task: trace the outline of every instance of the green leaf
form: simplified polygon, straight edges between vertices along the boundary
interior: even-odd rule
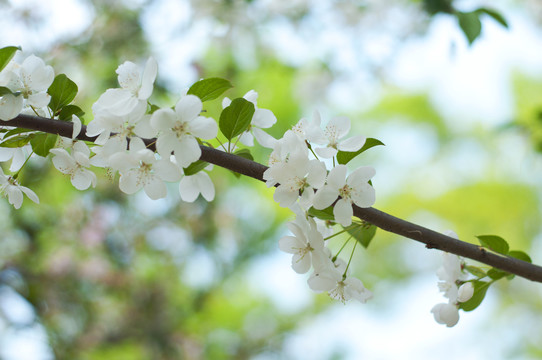
[[[45,157],[49,154],[50,149],[54,147],[58,139],[58,135],[54,134],[42,133],[36,135],[30,142],[34,153],[40,156]]]
[[[184,174],[187,176],[193,175],[204,169],[205,167],[209,165],[209,163],[202,160],[198,160],[187,167],[183,169]]]
[[[371,224],[363,223],[346,231],[353,237],[365,248],[367,248],[374,237],[376,233],[377,227]]]
[[[36,134],[35,133],[31,133],[29,134],[25,134],[11,137],[2,141],[2,143],[0,143],[0,147],[17,148],[21,147],[29,143]]]
[[[13,94],[13,93],[10,89],[6,87],[0,86],[0,97],[5,95],[8,94]]]
[[[333,221],[335,220],[333,213],[333,207],[331,206],[325,209],[319,210],[312,207],[308,210],[308,214],[311,216],[319,218],[319,219]]]
[[[507,242],[502,238],[498,236],[494,235],[481,235],[477,237],[482,246],[490,249],[495,252],[506,255],[509,250],[509,246]]]
[[[75,115],[81,119],[84,116],[85,112],[79,107],[75,105],[67,105],[63,107],[62,108],[59,114],[59,120],[64,121],[71,121],[72,117],[72,115]]]
[[[148,103],[149,106],[148,107],[147,113],[149,114],[153,114],[155,111],[159,109],[159,106],[158,106],[154,104]]]
[[[458,18],[459,25],[467,38],[470,46],[478,37],[481,32],[482,26],[481,22],[479,18],[479,14],[476,10],[475,11],[466,13],[462,12],[456,12],[457,20]]]
[[[506,276],[510,275],[510,273],[494,268],[492,268],[487,271],[487,274],[491,279],[496,280],[500,279]]]
[[[477,277],[482,278],[486,276],[486,274],[484,270],[478,267],[469,265],[466,265],[465,268],[468,272]]]
[[[514,250],[510,251],[509,251],[507,255],[514,258],[522,260],[527,262],[532,263],[532,261],[529,255],[526,253],[522,251]]]
[[[506,20],[501,14],[496,11],[492,9],[484,8],[480,8],[475,11],[482,14],[485,14],[489,16],[502,25],[503,27],[508,28],[509,26]]]
[[[236,136],[244,132],[249,126],[255,111],[254,104],[243,98],[238,98],[233,100],[231,104],[222,111],[219,121],[219,128],[226,138],[230,141]]]
[[[217,98],[230,88],[234,87],[229,81],[221,78],[209,78],[207,79],[203,79],[193,84],[188,91],[187,94],[195,95],[199,97],[202,102],[213,100]]]
[[[17,50],[21,50],[21,47],[9,46],[0,49],[0,71],[4,69],[13,57],[15,54]]]
[[[77,85],[64,74],[58,74],[55,78],[48,90],[48,94],[52,97],[51,98],[49,105],[54,114],[57,114],[57,111],[70,103],[75,97],[77,93],[78,89]]]
[[[365,143],[360,150],[359,150],[355,152],[347,152],[339,151],[337,155],[337,160],[339,164],[346,164],[354,158],[369,149],[376,146],[382,145],[386,145],[380,141],[380,140],[372,138],[367,138]]]
[[[253,161],[254,159],[251,153],[250,154],[250,150],[245,148],[246,149],[241,149],[237,150],[232,154],[234,154],[238,156],[242,157],[246,159],[251,160]]]
[[[471,311],[475,309],[480,305],[484,298],[491,283],[482,281],[473,281],[474,291],[472,298],[465,302],[459,304],[459,308],[465,311]]]

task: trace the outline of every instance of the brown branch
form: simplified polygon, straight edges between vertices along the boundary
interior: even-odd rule
[[[425,244],[427,248],[440,250],[466,257],[536,282],[542,282],[542,267],[517,259],[493,253],[481,247],[453,238],[393,216],[374,208],[360,208],[354,205],[354,215],[386,231],[400,235]],[[205,146],[201,146],[202,154],[200,159],[216,165],[264,182],[263,174],[268,167],[238,156]],[[20,115],[9,121],[0,121],[0,126],[7,126],[18,127],[56,134],[71,138],[73,128],[71,123],[28,115]],[[86,137],[84,125],[81,134],[76,138],[87,141],[94,141],[96,137]],[[155,140],[145,140],[151,149]]]

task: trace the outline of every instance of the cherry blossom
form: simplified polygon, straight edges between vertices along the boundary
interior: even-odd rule
[[[78,141],[73,143],[71,155],[64,149],[59,148],[51,149],[50,152],[55,155],[52,160],[54,166],[61,172],[70,176],[71,182],[74,187],[79,190],[85,190],[91,186],[95,187],[97,180],[96,176],[93,172],[89,170],[90,164],[89,155],[90,157],[90,151],[87,145],[84,142]]]
[[[327,257],[324,254],[324,241],[322,235],[318,230],[316,224],[312,218],[306,219],[302,217],[297,217],[295,222],[289,222],[287,225],[293,236],[285,236],[279,240],[279,248],[283,251],[292,254],[292,268],[298,273],[302,274],[308,272],[312,264],[318,266],[321,261]]]
[[[169,109],[160,109],[154,112],[151,118],[151,125],[156,129],[162,131],[158,137],[156,147],[159,154],[163,156],[169,156],[173,151],[177,163],[183,168],[198,160],[201,155],[201,150],[196,138],[210,139],[216,137],[218,132],[218,127],[214,119],[205,117],[199,115],[202,109],[202,102],[197,96],[191,95],[186,95],[181,98],[175,106],[175,110]]]
[[[338,165],[329,172],[326,185],[316,192],[313,202],[313,206],[317,209],[324,209],[328,207],[340,196],[340,198],[335,205],[333,211],[336,221],[344,226],[350,225],[352,221],[353,210],[352,205],[353,203],[360,207],[369,207],[373,205],[375,200],[375,193],[374,188],[367,183],[375,174],[374,168],[370,167],[360,167],[353,172],[346,178],[347,169],[345,165]]]
[[[151,57],[148,59],[142,74],[139,70],[139,66],[129,61],[125,62],[118,67],[116,71],[121,88],[109,89],[103,94],[93,106],[93,110],[94,114],[107,113],[114,116],[125,116],[129,114],[137,107],[146,107],[147,99],[151,96],[153,89],[153,85],[157,75],[157,63],[155,59]]]
[[[13,205],[17,210],[21,207],[23,200],[23,193],[27,195],[28,198],[34,202],[39,204],[39,199],[37,195],[30,189],[26,187],[20,185],[14,177],[5,175],[1,167],[0,168],[0,194],[4,194],[8,198],[8,202]]]
[[[187,176],[183,176],[179,183],[179,189],[180,195],[182,200],[186,202],[194,202],[200,194],[202,195],[205,200],[210,201],[214,200],[215,194],[215,189],[211,179],[207,173],[203,171],[200,171],[195,174]]]
[[[121,152],[112,155],[109,160],[112,167],[120,172],[119,186],[120,190],[128,194],[132,194],[143,188],[145,192],[150,198],[154,200],[167,196],[167,189],[164,181],[173,182],[178,181],[181,176],[181,171],[178,166],[170,161],[169,157],[165,158],[157,159],[154,152],[146,148],[144,142],[139,138],[134,138],[130,140],[129,151]]]
[[[318,155],[324,158],[331,158],[335,156],[339,150],[341,151],[354,152],[358,150],[364,145],[366,138],[360,135],[353,136],[347,139],[341,139],[347,135],[350,129],[350,120],[345,117],[335,117],[328,122],[324,130],[320,129],[321,119],[320,114],[315,110],[313,117],[313,125],[304,130],[308,140],[313,143],[327,146],[323,148],[316,148],[315,151]]]

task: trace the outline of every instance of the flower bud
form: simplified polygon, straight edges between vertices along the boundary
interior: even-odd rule
[[[471,299],[473,295],[474,291],[474,288],[472,282],[467,282],[465,283],[459,287],[457,300],[460,302],[465,302]]]
[[[459,315],[458,308],[452,304],[441,303],[434,306],[431,311],[432,312],[437,323],[447,325],[447,327],[452,327],[457,324],[459,319]]]

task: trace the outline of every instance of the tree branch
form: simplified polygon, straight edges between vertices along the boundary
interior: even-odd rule
[[[354,205],[354,215],[386,231],[400,235],[425,244],[427,248],[441,250],[480,262],[536,282],[542,282],[542,267],[514,258],[493,253],[479,246],[453,238],[393,216],[374,208],[361,208]],[[216,165],[264,182],[263,174],[268,167],[244,158],[205,146],[201,146],[202,154],[200,159]],[[71,138],[73,127],[72,123],[29,115],[22,114],[9,121],[0,121],[0,126],[18,127],[55,134]],[[84,125],[81,132],[77,137],[78,139],[92,142],[97,138],[85,136],[86,129]],[[150,149],[154,149],[154,140],[145,140]]]

